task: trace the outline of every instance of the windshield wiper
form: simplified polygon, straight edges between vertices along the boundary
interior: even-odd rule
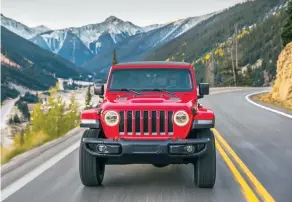
[[[165,92],[173,96],[174,96],[174,93],[166,90],[167,89],[162,89],[157,88],[153,89],[144,89],[140,91],[152,91],[161,92]]]
[[[131,89],[125,88],[120,89],[118,90],[121,91],[132,92],[138,95],[140,95],[140,93],[135,91]]]

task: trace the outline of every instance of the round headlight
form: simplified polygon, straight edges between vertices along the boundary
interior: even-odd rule
[[[174,121],[176,125],[180,126],[184,126],[189,122],[189,118],[188,114],[184,111],[179,111],[175,113],[174,117]]]
[[[104,118],[105,123],[110,126],[114,126],[118,124],[119,120],[119,116],[117,112],[113,111],[109,111],[105,113]]]

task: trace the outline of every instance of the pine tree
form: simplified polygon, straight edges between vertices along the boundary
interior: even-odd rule
[[[13,120],[13,119],[14,118],[10,117],[8,122],[10,125],[14,123]]]
[[[292,0],[290,0],[288,4],[287,12],[288,16],[287,22],[286,23],[283,28],[282,35],[281,34],[282,41],[284,48],[288,43],[292,42]]]
[[[91,90],[91,86],[89,86],[87,90],[86,98],[85,103],[86,107],[90,107],[92,97]]]
[[[17,114],[15,114],[13,120],[14,123],[16,124],[20,123],[20,119]]]
[[[112,65],[114,65],[118,64],[118,62],[116,54],[116,50],[114,48],[113,54]]]
[[[39,95],[37,91],[36,94],[36,102],[39,102]]]
[[[247,66],[247,71],[245,76],[246,78],[246,83],[248,86],[252,86],[253,84],[253,69],[249,66],[248,68]]]

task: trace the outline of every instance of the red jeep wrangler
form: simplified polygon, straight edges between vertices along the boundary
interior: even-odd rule
[[[157,167],[162,167],[172,164],[186,164],[190,163],[194,165],[194,181],[197,186],[203,188],[211,188],[215,185],[216,171],[216,153],[214,135],[210,129],[214,127],[215,121],[214,113],[198,103],[198,99],[209,93],[209,83],[199,83],[198,92],[193,68],[189,63],[171,62],[142,62],[140,63],[124,63],[113,66],[110,70],[105,93],[103,85],[96,85],[94,91],[96,95],[104,95],[104,99],[99,108],[82,111],[80,127],[90,128],[83,133],[80,147],[79,162],[79,170],[82,183],[86,186],[100,186],[104,177],[105,165],[119,164],[152,164]]]

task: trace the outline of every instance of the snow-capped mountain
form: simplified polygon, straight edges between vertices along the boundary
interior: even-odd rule
[[[154,24],[152,25],[146,26],[142,28],[144,32],[152,31],[153,30],[161,27],[165,25],[166,24]]]
[[[122,41],[130,36],[143,32],[143,29],[135,25],[130,22],[126,22],[113,16],[109,16],[104,22],[95,24],[86,25],[81,27],[70,28],[66,29],[71,31],[79,37],[83,42],[94,54],[98,54],[104,42],[108,45],[110,43],[114,44],[118,43]]]
[[[1,25],[8,29],[9,30],[22,37],[26,39],[29,39],[37,35],[38,33],[33,29],[19,22],[7,17],[2,14],[1,15]]]
[[[41,26],[30,28],[12,19],[2,16],[1,15],[2,24],[11,31],[33,42],[43,48],[61,56],[73,62],[77,65],[92,69],[99,68],[104,68],[103,63],[106,67],[110,65],[111,58],[111,54],[114,48],[117,48],[119,52],[119,58],[122,60],[136,59],[142,56],[153,48],[174,39],[193,27],[198,23],[206,19],[213,14],[203,16],[183,19],[167,24],[156,24],[144,27],[140,27],[130,22],[122,20],[114,16],[110,16],[101,23],[91,24],[79,27],[74,27],[57,30],[51,30],[45,26]],[[91,63],[92,57],[95,57],[93,61]]]
[[[60,30],[55,30],[50,32],[46,32],[35,37],[31,41],[40,46],[44,48],[62,56],[80,66],[91,59],[95,55],[102,53],[108,50],[112,50],[116,44],[121,42],[127,38],[136,34],[143,32],[143,29],[135,25],[130,22],[125,22],[113,16],[111,16],[104,21],[105,22],[95,24],[91,24],[80,27],[73,27]],[[71,46],[71,53],[68,52]],[[69,36],[71,39],[67,40]]]
[[[70,31],[68,30],[54,30],[56,31],[51,31],[40,34],[35,37],[31,39],[31,41],[43,48],[47,50],[49,50],[69,60],[79,66],[83,64],[84,62],[92,59],[93,55],[90,51],[83,43],[78,36],[77,36]]]
[[[36,33],[40,34],[46,32],[51,31],[53,30],[43,25],[39,25],[41,26],[31,27],[31,29],[35,30]]]
[[[214,15],[215,13],[197,17],[193,17],[182,19],[163,25],[156,25],[145,27],[144,28],[145,31],[127,38],[120,43],[118,43],[115,47],[117,51],[119,61],[129,61],[141,59],[145,55],[154,48],[161,45],[173,40],[193,27],[204,20],[205,20]],[[97,54],[92,61],[89,61],[84,68],[91,69],[101,68],[100,69],[106,68],[106,69],[110,66],[113,48],[100,54]],[[97,61],[99,65],[96,66]]]
[[[7,17],[2,14],[1,15],[1,25],[18,35],[26,39],[30,39],[34,37],[39,34],[49,31],[51,31],[52,30],[42,25],[35,27],[29,27],[19,22]]]

